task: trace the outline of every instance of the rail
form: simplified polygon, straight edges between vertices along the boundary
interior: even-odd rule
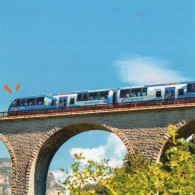
[[[18,116],[25,115],[45,114],[54,113],[73,112],[73,111],[77,112],[82,111],[101,110],[101,109],[105,110],[110,109],[124,108],[141,107],[146,107],[159,106],[168,105],[173,104],[171,105],[178,104],[176,105],[180,104],[195,103],[195,97],[190,97],[188,98],[181,98],[173,99],[153,100],[136,102],[132,102],[115,104],[114,107],[112,104],[108,105],[102,105],[88,106],[82,107],[84,106],[74,107],[64,107],[54,108],[50,108],[35,110],[35,109],[23,111],[19,111],[12,113],[4,112],[0,112],[0,117]]]

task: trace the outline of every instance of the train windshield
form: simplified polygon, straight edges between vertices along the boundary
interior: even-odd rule
[[[15,107],[16,105],[16,100],[15,100],[11,103],[10,107]]]
[[[44,105],[44,97],[39,97],[37,98],[22,99],[18,99],[14,100],[10,106],[11,107],[18,107],[23,106],[21,107],[28,106],[43,105]]]
[[[15,107],[20,106],[20,100],[18,99],[16,100],[14,100],[11,105],[10,107]]]

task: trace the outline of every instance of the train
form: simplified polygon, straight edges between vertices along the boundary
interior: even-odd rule
[[[61,112],[73,110],[97,109],[100,108],[115,108],[142,104],[143,105],[150,105],[150,103],[175,103],[175,101],[180,101],[180,102],[188,100],[188,101],[195,102],[195,81],[189,82],[169,83],[163,84],[149,85],[130,87],[123,87],[116,90],[112,89],[92,90],[88,90],[68,93],[52,94],[36,96],[32,96],[17,98],[12,102],[8,109],[8,115],[18,114],[23,113],[23,114],[27,113],[40,113],[48,111],[57,111]]]

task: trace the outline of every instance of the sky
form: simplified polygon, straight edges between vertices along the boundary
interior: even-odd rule
[[[36,0],[32,1],[26,0],[15,1],[5,0],[0,0],[0,111],[6,111],[11,102],[17,97],[67,92],[91,89],[104,89],[111,88],[116,89],[121,87],[171,82],[190,81],[195,80],[194,76],[195,68],[195,57],[194,53],[195,49],[195,24],[194,20],[195,16],[195,0],[150,0],[150,3],[146,0],[79,0],[75,1],[61,0]],[[92,148],[83,141],[79,141],[82,135],[76,137],[71,147],[67,145],[67,154],[71,155],[72,148],[82,149],[86,149],[102,151],[100,145],[106,150],[109,139],[112,135],[99,136],[97,144],[95,137],[97,132],[92,132],[91,139],[96,143]],[[12,94],[8,93],[2,86],[8,85],[12,91]],[[20,90],[16,91],[17,84],[21,84]],[[108,152],[104,152],[105,157]],[[80,145],[76,145],[77,141]]]

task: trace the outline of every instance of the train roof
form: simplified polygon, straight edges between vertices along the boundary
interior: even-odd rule
[[[115,90],[113,89],[99,89],[97,90],[89,90],[77,91],[64,93],[54,94],[50,94],[47,96],[56,95],[66,95],[73,94],[84,93],[95,92],[106,91]]]
[[[138,86],[122,87],[117,90],[123,89],[136,88],[140,88],[155,87],[166,86],[173,85],[184,84],[188,84],[195,83],[195,81],[190,81],[188,82],[182,82],[170,83],[158,84],[150,85]]]
[[[19,97],[15,99],[25,99],[36,98],[49,96],[53,96],[68,95],[82,93],[98,92],[103,91],[109,91],[114,89],[100,89],[98,90],[89,90],[77,91],[64,93],[54,94],[40,95],[35,96],[31,96]]]
[[[18,99],[24,99],[37,98],[46,97],[48,95],[39,95],[35,96],[27,96],[23,97],[25,96],[21,97],[15,98]]]
[[[54,94],[42,95],[32,96],[20,97],[15,99],[25,99],[36,98],[50,96],[66,95],[68,95],[82,93],[98,92],[102,91],[106,91],[115,90],[113,89],[100,89],[96,90],[89,90],[77,91],[64,93]],[[136,88],[140,88],[155,87],[166,86],[173,85],[184,84],[188,84],[195,83],[195,81],[190,81],[188,82],[180,82],[172,83],[158,84],[152,85],[136,86],[124,87],[118,88],[118,90],[123,89]]]

